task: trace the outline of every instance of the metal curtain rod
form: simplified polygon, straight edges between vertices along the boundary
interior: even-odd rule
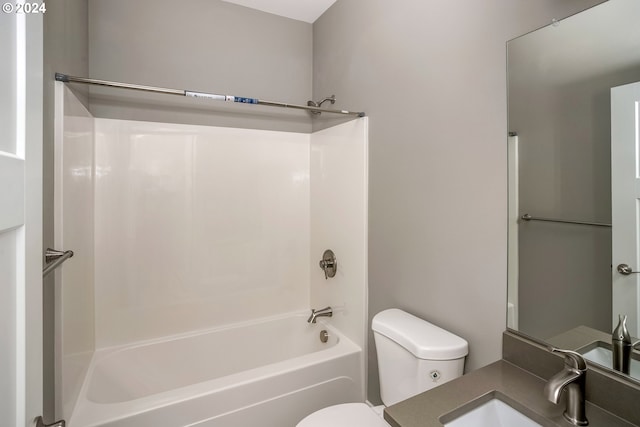
[[[553,222],[573,224],[586,225],[604,227],[612,227],[612,224],[593,222],[576,221],[570,220],[552,219],[548,218],[534,217],[528,214],[523,214],[521,217],[522,220],[527,221],[540,221]]]
[[[55,73],[55,80],[68,83],[71,82],[137,90],[158,93],[208,99],[219,101],[224,101],[248,104],[253,104],[306,110],[314,112],[323,112],[362,117],[366,116],[364,112],[355,112],[344,110],[325,109],[316,107],[261,100],[256,98],[240,97],[228,95],[221,95],[209,93],[185,90],[155,87],[102,80],[72,76],[60,73]]]

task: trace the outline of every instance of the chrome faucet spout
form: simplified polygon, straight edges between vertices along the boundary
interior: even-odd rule
[[[573,351],[551,348],[550,351],[561,353],[565,356],[564,369],[549,379],[544,388],[544,394],[547,399],[555,404],[559,404],[561,393],[564,391],[567,397],[566,402],[566,409],[563,414],[564,418],[575,425],[582,426],[588,425],[588,421],[585,413],[585,383],[587,367],[583,357],[578,353]]]
[[[310,317],[307,320],[308,323],[316,323],[317,316],[318,317],[332,317],[333,313],[332,308],[329,306],[326,307],[318,310],[313,309],[312,308]]]
[[[544,390],[545,396],[550,402],[557,404],[560,399],[561,392],[565,390],[568,385],[580,379],[583,374],[579,371],[565,368],[550,379],[545,386]]]

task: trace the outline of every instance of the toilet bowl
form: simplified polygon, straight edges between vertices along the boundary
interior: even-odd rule
[[[327,407],[315,412],[308,416],[298,423],[296,427],[391,427],[382,417],[382,414],[378,414],[368,405],[364,403],[347,403]]]
[[[463,339],[424,320],[398,309],[389,309],[379,313],[372,319],[372,326],[378,359],[381,398],[385,406],[373,408],[364,403],[348,403],[331,406],[312,413],[298,423],[296,427],[390,427],[382,418],[382,407],[394,404],[463,375],[465,357],[468,353],[468,343]]]

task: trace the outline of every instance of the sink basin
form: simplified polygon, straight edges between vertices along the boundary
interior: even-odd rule
[[[613,359],[612,347],[610,343],[598,341],[578,350],[583,356],[587,360],[598,364],[611,370],[613,365],[612,361]],[[638,354],[633,351],[630,368],[630,376],[636,378],[640,378],[640,361],[637,360]]]
[[[476,400],[440,418],[440,420],[445,427],[541,427],[542,425],[534,421],[505,402],[505,397],[497,393],[492,393]]]

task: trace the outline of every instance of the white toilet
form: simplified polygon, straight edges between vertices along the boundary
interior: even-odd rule
[[[428,322],[398,309],[391,309],[380,312],[374,317],[372,323],[378,359],[381,398],[386,407],[461,376],[463,372],[465,358],[468,353],[468,343],[463,339]],[[382,418],[383,407],[372,408],[364,403],[348,403],[328,407],[315,412],[300,421],[295,427],[390,427]]]

